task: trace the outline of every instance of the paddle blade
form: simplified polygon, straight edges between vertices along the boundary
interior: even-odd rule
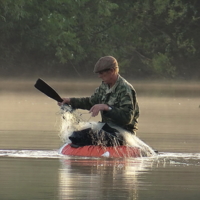
[[[59,102],[62,102],[63,100],[53,88],[51,87],[41,79],[39,78],[36,82],[34,86],[40,91],[45,94],[49,97]]]

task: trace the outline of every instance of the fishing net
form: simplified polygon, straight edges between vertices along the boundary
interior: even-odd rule
[[[144,156],[151,156],[156,154],[154,150],[136,136],[114,124],[109,123],[108,127],[106,123],[106,129],[105,127],[105,123],[93,122],[87,121],[82,118],[82,114],[77,110],[72,109],[71,106],[66,105],[62,105],[60,109],[61,116],[62,118],[61,127],[59,135],[61,139],[64,143],[69,143],[73,142],[76,146],[76,139],[80,137],[82,137],[79,141],[85,142],[82,140],[86,140],[88,141],[84,144],[89,145],[114,146],[124,145],[132,147],[136,147],[140,149],[141,151],[141,155]],[[89,141],[94,141],[94,143],[87,143]],[[78,145],[80,146],[83,145],[79,142]],[[111,127],[111,129],[108,128]],[[113,132],[111,131],[114,130]]]

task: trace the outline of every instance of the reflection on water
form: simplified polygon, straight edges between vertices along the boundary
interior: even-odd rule
[[[191,195],[197,195],[195,199],[199,199],[200,195],[199,192],[198,194],[200,181],[199,179],[200,173],[198,170],[200,158],[200,154],[195,156],[191,154],[190,155],[178,154],[164,155],[153,158],[142,158],[122,160],[108,159],[99,159],[95,160],[81,159],[73,160],[65,159],[61,160],[62,164],[62,167],[59,173],[59,192],[60,199],[106,199],[136,199],[134,200],[143,199],[169,199],[169,195],[173,199],[187,199]],[[187,194],[185,194],[184,189],[187,189]],[[162,195],[166,193],[166,197]]]
[[[137,179],[137,174],[144,169],[143,165],[142,160],[135,160],[127,162],[126,160],[113,159],[109,160],[108,159],[104,160],[99,159],[95,160],[84,160],[80,159],[76,160],[66,160],[62,159],[62,170],[60,170],[59,176],[60,186],[59,184],[60,198],[63,199],[70,199],[74,197],[77,199],[128,199],[138,199],[138,187],[140,183]]]
[[[161,159],[157,158],[152,159],[148,158],[149,159],[109,160],[98,160],[94,161],[88,160],[62,160],[62,170],[60,170],[59,178],[60,182],[60,195],[61,199],[71,198],[75,197],[77,199],[147,199],[154,199],[153,197],[162,197],[162,199],[169,199],[164,197],[163,198],[161,191],[165,189],[172,196],[178,195],[180,199],[186,199],[185,196],[180,193],[179,187],[188,187],[188,182],[181,182],[193,179],[193,186],[190,185],[190,189],[189,193],[196,191],[197,194],[198,190],[198,185],[200,181],[195,176],[199,177],[199,172],[195,175],[196,171],[186,175],[184,171],[196,169],[194,167],[188,166],[189,163],[177,158],[173,160],[165,158]],[[148,195],[156,188],[160,192],[160,196],[155,193],[151,196]],[[175,184],[176,186],[171,193],[169,192],[169,188],[172,188]],[[143,191],[148,192],[147,194],[143,196]],[[177,178],[173,181],[173,174]],[[178,179],[179,175],[185,175]],[[180,170],[178,175],[176,172]],[[187,168],[182,169],[184,167],[188,167]],[[169,173],[171,177],[168,177]]]
[[[121,199],[130,199],[139,200],[148,199],[152,200],[157,199],[190,199],[191,195],[195,199],[199,199],[200,195],[199,191],[200,177],[200,154],[188,153],[162,153],[155,157],[147,158],[110,159],[106,158],[88,158],[61,156],[56,151],[20,150],[16,151],[12,150],[2,150],[0,153],[0,160],[1,164],[0,173],[1,178],[0,183],[1,188],[0,193],[0,199],[41,199],[45,200],[54,199],[62,200],[69,199],[100,199],[108,199],[112,200]]]
[[[26,88],[24,82],[17,82],[13,85],[5,81],[0,83],[0,138],[0,199],[7,200],[13,200],[40,199],[44,200],[85,199],[123,199],[140,200],[147,199],[151,200],[158,199],[200,199],[199,187],[200,183],[200,145],[199,147],[200,135],[199,133],[200,127],[199,121],[200,117],[200,85],[197,83],[183,83],[179,84],[171,83],[150,84],[140,83],[133,83],[137,91],[141,112],[139,123],[139,129],[137,136],[149,145],[160,152],[158,156],[151,158],[119,159],[113,159],[68,157],[59,155],[57,150],[62,144],[58,136],[60,128],[60,119],[59,110],[55,101],[48,98],[39,92],[33,87],[34,81],[26,82]],[[80,83],[64,82],[49,82],[59,92],[61,96],[78,96],[87,95],[93,92],[98,83],[94,82],[93,84],[86,83],[82,84],[83,88],[80,88]],[[98,117],[92,120],[99,121]]]
[[[199,190],[200,178],[200,153],[161,153],[157,156],[149,158],[107,159],[109,158],[88,158],[61,156],[57,151],[19,150],[1,150],[0,153],[1,168],[0,173],[1,178],[0,181],[1,188],[0,195],[1,199],[53,199],[65,200],[66,199],[108,199],[112,200],[121,199],[131,199],[138,200],[147,198],[151,200],[158,199],[179,199],[186,199],[192,196],[198,200],[200,196]],[[14,193],[10,193],[11,188]]]

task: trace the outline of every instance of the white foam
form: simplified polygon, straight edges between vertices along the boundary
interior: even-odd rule
[[[100,156],[104,157],[109,157],[110,155],[110,153],[108,151],[106,152]]]

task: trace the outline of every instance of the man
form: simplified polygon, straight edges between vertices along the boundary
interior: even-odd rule
[[[67,104],[71,105],[73,109],[74,108],[85,109],[89,111],[93,117],[97,116],[100,112],[101,114],[103,126],[101,131],[97,133],[92,132],[91,129],[75,132],[69,137],[72,142],[73,146],[96,145],[111,146],[122,145],[126,143],[127,141],[123,132],[128,132],[132,134],[136,134],[137,127],[139,114],[139,109],[136,97],[136,93],[132,85],[119,75],[119,68],[117,60],[111,56],[106,56],[99,59],[94,68],[94,73],[97,73],[99,77],[102,81],[101,85],[96,89],[94,93],[91,97],[75,98],[63,98],[63,102],[58,103],[58,105]]]
[[[74,108],[85,109],[89,111],[93,117],[97,116],[101,112],[102,122],[110,125],[113,127],[112,125],[120,127],[133,134],[135,134],[137,129],[138,120],[139,114],[139,109],[136,96],[136,92],[131,84],[126,81],[125,79],[120,76],[119,72],[119,68],[117,60],[111,56],[106,56],[100,58],[97,62],[94,68],[94,73],[98,73],[98,77],[102,79],[102,83],[95,91],[93,95],[89,97],[77,98],[63,98],[63,102],[57,104],[59,105],[66,104],[70,104]]]

